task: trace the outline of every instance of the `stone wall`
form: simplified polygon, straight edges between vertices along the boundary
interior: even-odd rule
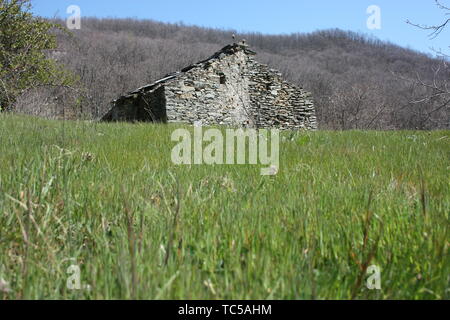
[[[246,45],[234,44],[226,47],[208,59],[158,81],[153,84],[143,87],[117,100],[113,108],[103,119],[109,121],[131,120],[146,121],[177,122],[191,123],[200,122],[205,125],[219,124],[228,126],[275,127],[282,129],[317,129],[314,107],[309,93],[284,81],[280,73],[254,60],[254,53]]]
[[[164,86],[160,86],[147,93],[143,93],[140,100],[138,109],[144,110],[145,114],[151,117],[151,121],[156,122],[161,122],[165,123],[168,121],[167,116],[166,107],[165,109],[166,103],[166,97],[165,90]]]
[[[166,84],[165,89],[167,102],[166,107],[169,122],[184,122],[193,123],[199,121],[206,125],[211,125],[216,124],[241,126],[248,123],[248,118],[247,111],[251,106],[249,91],[249,81],[243,74],[247,67],[246,58],[246,54],[241,51],[233,55],[225,55],[220,58],[209,61],[199,68],[194,68],[179,76],[176,80]]]
[[[277,127],[283,129],[317,129],[317,124],[314,107],[310,93],[302,89],[290,84],[282,79],[282,75],[278,71],[271,69],[266,65],[259,63],[249,58],[248,76],[251,84],[249,89],[251,97],[252,107],[251,111],[257,127]]]

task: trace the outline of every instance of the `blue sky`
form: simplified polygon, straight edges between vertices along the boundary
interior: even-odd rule
[[[436,7],[433,0],[275,0],[127,0],[31,0],[36,14],[47,17],[57,16],[63,18],[69,17],[65,10],[71,5],[79,5],[82,16],[111,17],[130,17],[142,19],[150,19],[166,22],[183,22],[187,24],[242,31],[253,31],[270,34],[287,34],[297,32],[310,32],[322,29],[337,28],[370,34],[383,40],[387,40],[405,47],[409,47],[424,52],[431,53],[431,47],[448,51],[450,30],[446,30],[436,40],[430,40],[427,36],[430,32],[420,30],[406,24],[406,20],[424,24],[434,24],[445,20],[444,13]],[[381,30],[371,30],[367,28],[367,20],[370,16],[366,11],[370,5],[377,5],[381,10]],[[450,6],[450,0],[442,0],[443,4]]]

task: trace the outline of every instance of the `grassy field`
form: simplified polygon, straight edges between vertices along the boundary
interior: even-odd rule
[[[277,176],[260,176],[260,166],[242,165],[206,166],[177,166],[172,164],[170,135],[177,126],[59,122],[2,114],[0,121],[0,298],[9,299],[352,299],[448,299],[450,295],[449,225],[450,203],[450,132],[343,132],[283,133],[280,151],[280,170]],[[381,270],[381,290],[368,290],[366,268],[376,264]],[[74,283],[79,267],[81,290],[70,290],[66,282]]]

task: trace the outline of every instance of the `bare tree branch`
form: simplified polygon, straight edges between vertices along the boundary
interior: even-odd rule
[[[413,23],[407,19],[407,23],[411,25],[419,28],[425,30],[432,30],[432,31],[429,35],[429,39],[434,39],[439,36],[444,29],[450,24],[450,17],[443,22],[443,23],[436,25],[426,25]],[[435,2],[438,8],[445,11],[449,11],[444,14],[446,15],[450,15],[450,9],[450,8],[444,5],[439,1],[441,0],[435,0]]]

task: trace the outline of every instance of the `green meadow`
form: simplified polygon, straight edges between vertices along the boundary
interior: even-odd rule
[[[280,166],[277,176],[260,176],[261,165],[174,165],[171,160],[171,152],[176,143],[171,141],[171,135],[178,125],[122,124],[53,121],[0,113],[0,299],[450,299],[449,225],[450,205],[450,131],[417,132],[409,131],[387,132],[365,131],[331,132],[282,132],[280,140]],[[368,289],[367,282],[372,283],[374,266],[378,270],[381,289]]]

